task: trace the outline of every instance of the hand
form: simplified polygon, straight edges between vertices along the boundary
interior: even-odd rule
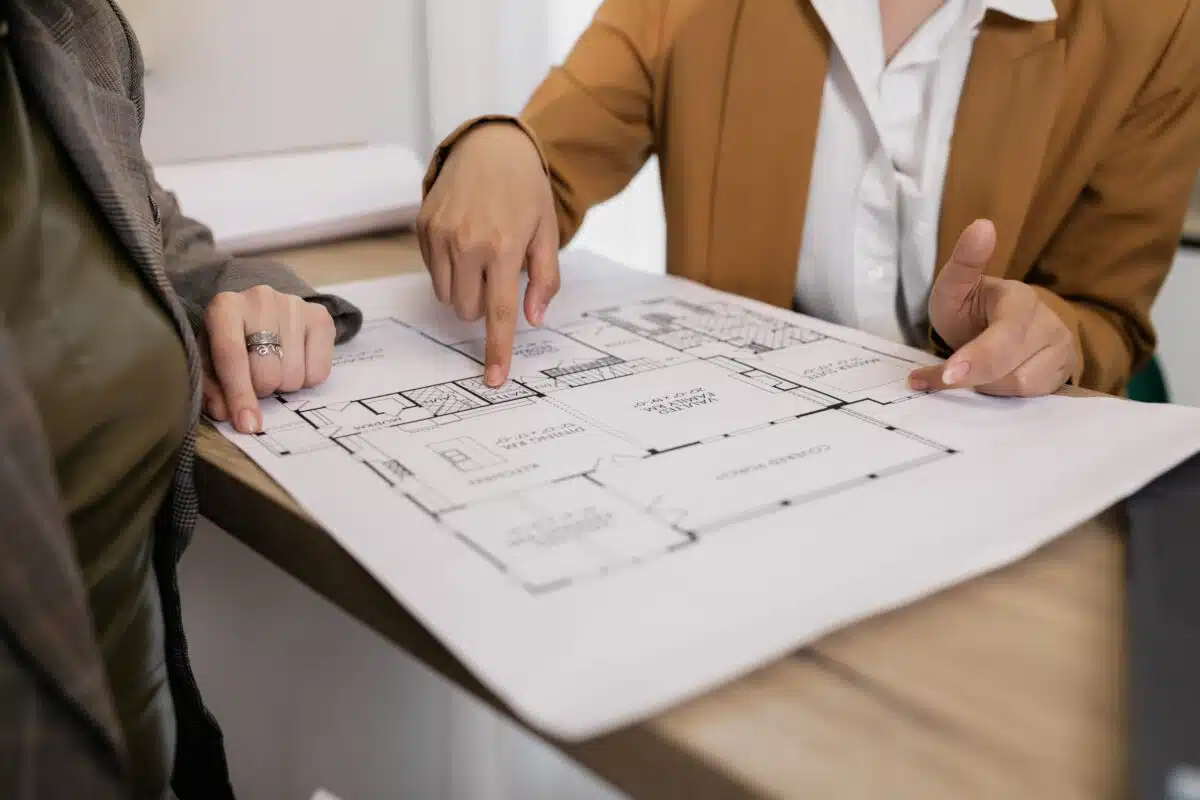
[[[918,368],[909,376],[910,387],[920,391],[950,388],[973,388],[982,393],[1007,396],[1036,396],[1054,393],[1067,382],[1077,366],[1077,351],[1073,333],[1032,287],[1020,281],[1006,280],[984,275],[984,269],[994,253],[996,238],[994,226],[987,220],[977,220],[962,233],[950,259],[937,278],[931,292],[929,308],[931,326],[954,352],[942,366]]]
[[[225,292],[215,296],[206,310],[205,321],[210,359],[206,362],[203,383],[204,412],[217,421],[232,420],[236,429],[246,434],[261,431],[262,419],[258,399],[276,392],[288,392],[321,384],[330,375],[335,337],[335,325],[325,306],[260,285],[239,293]],[[280,353],[263,355],[249,350],[246,339],[250,334],[261,331],[276,333],[281,340]]]
[[[459,318],[472,322],[486,315],[485,384],[496,388],[507,380],[516,328],[521,272],[526,268],[530,277],[523,304],[526,318],[534,326],[541,325],[548,304],[559,289],[558,228],[552,191],[535,147],[523,131],[510,123],[490,123],[473,130],[456,144],[424,202],[417,221],[418,238],[438,302],[452,306]]]

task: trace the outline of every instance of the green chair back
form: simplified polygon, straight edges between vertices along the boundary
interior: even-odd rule
[[[1142,402],[1157,403],[1169,403],[1169,393],[1164,375],[1157,357],[1150,360],[1143,368],[1132,377],[1127,388],[1126,394],[1129,399]]]

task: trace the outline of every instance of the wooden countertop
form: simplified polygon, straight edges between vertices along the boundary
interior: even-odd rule
[[[1120,514],[1109,512],[1017,564],[895,612],[860,623],[734,683],[645,722],[582,744],[551,743],[633,797],[740,798],[792,797],[887,798],[1101,798],[1125,795],[1125,756],[1123,560]],[[470,674],[266,475],[214,430],[200,431],[198,479],[202,513],[280,567],[423,662],[493,706],[505,710]],[[371,278],[419,268],[420,259],[410,238],[399,236],[314,248],[278,255],[316,285]]]

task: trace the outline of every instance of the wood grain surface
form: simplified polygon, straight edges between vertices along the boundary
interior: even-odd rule
[[[1103,798],[1125,796],[1124,640],[1122,516],[1111,511],[1018,563],[901,609],[852,626],[794,655],[648,721],[584,743],[551,743],[634,798],[791,798]],[[204,515],[262,555],[487,704],[505,710],[429,633],[297,506],[291,498],[229,442],[207,426],[200,432],[198,480]],[[420,269],[420,258],[410,237],[394,236],[277,254],[317,286]]]

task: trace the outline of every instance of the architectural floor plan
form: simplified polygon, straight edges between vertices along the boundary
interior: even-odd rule
[[[953,456],[955,449],[872,418],[871,409],[912,398],[904,379],[916,364],[724,301],[700,303],[667,297],[582,312],[576,319],[517,334],[509,382],[494,390],[481,382],[483,341],[442,342],[394,317],[369,320],[350,352],[338,357],[336,388],[278,398],[286,413],[271,413],[259,441],[280,458],[301,458],[317,449],[342,448],[361,468],[364,478],[382,481],[529,591],[546,592],[695,545],[735,523]]]
[[[277,481],[323,529],[517,715],[548,735],[577,741],[628,724],[780,657],[828,632],[1015,560],[1095,515],[1200,449],[1200,410],[1099,397],[997,398],[970,392],[914,393],[905,384],[912,367],[937,361],[926,353],[674,278],[640,274],[585,254],[566,254],[561,261],[564,283],[542,327],[519,325],[509,381],[495,390],[481,383],[484,324],[462,322],[434,300],[427,277],[418,275],[324,288],[360,306],[366,320],[359,335],[337,348],[332,376],[320,387],[262,400],[264,431],[243,436],[224,423],[220,430]]]

